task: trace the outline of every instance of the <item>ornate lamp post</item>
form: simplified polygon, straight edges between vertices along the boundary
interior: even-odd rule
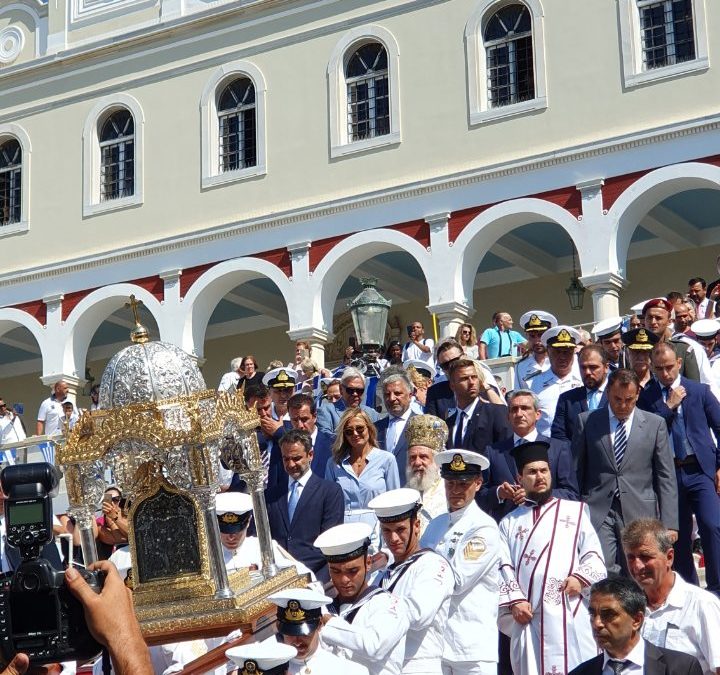
[[[585,289],[579,279],[577,271],[575,250],[573,248],[573,274],[571,278],[569,286],[565,289],[569,299],[571,310],[580,310],[583,308]]]
[[[369,375],[378,375],[377,360],[378,352],[384,342],[388,311],[393,303],[385,298],[377,291],[377,278],[360,278],[363,289],[348,305],[351,314],[356,335],[362,354],[362,360]]]

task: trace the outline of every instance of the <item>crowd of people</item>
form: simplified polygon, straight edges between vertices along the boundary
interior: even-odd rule
[[[258,411],[257,439],[267,476],[266,502],[276,561],[310,576],[309,588],[286,590],[270,598],[277,606],[277,637],[227,651],[239,673],[337,673],[467,675],[617,675],[621,673],[720,673],[720,648],[712,638],[720,627],[720,415],[716,305],[703,279],[691,279],[686,293],[672,292],[637,305],[632,316],[600,320],[589,333],[559,323],[551,313],[533,308],[522,315],[516,332],[508,312],[495,312],[492,325],[478,336],[471,324],[461,324],[455,337],[433,343],[418,321],[409,325],[406,344],[392,343],[376,361],[380,375],[368,377],[352,350],[334,372],[316,367],[306,343],[297,343],[293,362],[271,362],[263,372],[252,355],[234,360],[218,389],[242,389],[247,406]],[[240,477],[225,469],[215,507],[228,570],[262,565],[252,522],[252,502]],[[98,530],[121,574],[130,566],[122,538],[124,513],[113,491]],[[181,643],[154,649],[144,672],[175,673],[198,655],[198,644]],[[485,360],[521,354],[511,381],[497,382]],[[207,640],[201,652],[221,643]]]

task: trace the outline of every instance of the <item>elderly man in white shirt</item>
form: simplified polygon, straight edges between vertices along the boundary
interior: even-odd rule
[[[645,592],[648,602],[648,607],[642,629],[642,636],[654,645],[683,652],[695,656],[706,674],[720,675],[720,642],[716,641],[720,631],[720,601],[714,594],[688,583],[676,572],[672,570],[674,555],[673,545],[666,528],[660,521],[652,519],[638,519],[629,524],[622,533],[622,543],[630,574]]]

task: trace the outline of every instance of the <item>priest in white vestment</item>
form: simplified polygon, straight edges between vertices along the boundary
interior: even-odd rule
[[[598,652],[591,630],[586,597],[589,586],[607,575],[599,540],[591,523],[587,506],[583,503],[553,497],[548,455],[549,443],[538,441],[517,446],[513,451],[520,474],[517,480],[526,491],[527,501],[503,518],[499,525],[501,538],[499,627],[511,640],[511,663],[515,675],[565,675],[581,663],[596,656]]]

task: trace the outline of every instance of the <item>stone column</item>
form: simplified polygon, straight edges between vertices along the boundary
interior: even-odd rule
[[[593,302],[593,312],[595,322],[620,315],[619,302],[619,293],[626,284],[626,280],[619,275],[612,272],[600,273],[602,274],[584,275],[580,280],[587,289],[591,291]]]
[[[428,305],[427,309],[431,314],[435,314],[438,322],[438,340],[450,337],[454,338],[461,324],[467,322],[474,313],[472,309],[465,304],[456,302],[449,302],[440,304]],[[433,334],[426,328],[426,335]]]

